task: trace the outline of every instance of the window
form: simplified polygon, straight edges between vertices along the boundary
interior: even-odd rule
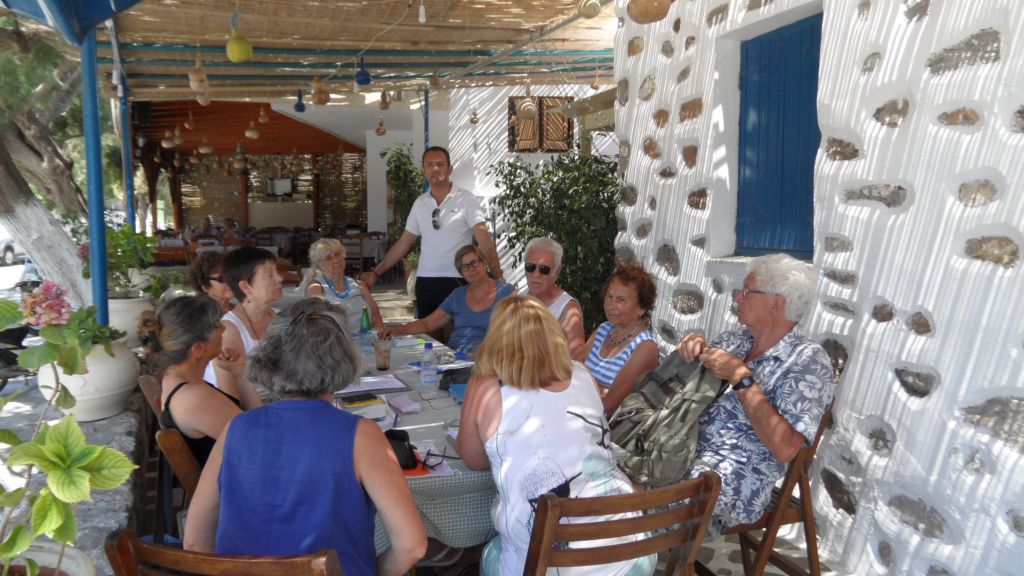
[[[508,99],[508,152],[563,152],[572,149],[574,130],[574,119],[563,112],[555,112],[554,110],[573,101],[574,97],[539,97],[513,96]],[[518,117],[516,110],[518,103],[525,98],[531,98],[537,105],[539,114],[536,119],[527,121]]]
[[[741,43],[739,141],[738,165],[739,169],[736,232],[736,255],[757,255],[774,252],[785,252],[799,258],[811,259],[813,252],[813,171],[815,155],[821,140],[817,117],[816,100],[822,15],[818,14]]]

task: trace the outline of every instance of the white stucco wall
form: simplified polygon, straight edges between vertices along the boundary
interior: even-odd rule
[[[733,258],[736,201],[737,79],[739,42],[817,12],[824,11],[818,105],[822,144],[815,165],[815,267],[821,274],[816,307],[805,329],[818,340],[832,340],[849,353],[835,408],[836,422],[819,451],[812,477],[822,552],[827,563],[843,574],[1021,574],[1024,555],[1024,274],[1019,254],[1024,232],[1024,3],[1016,0],[733,0],[678,0],[663,21],[639,26],[626,15],[627,0],[617,0],[616,11],[624,20],[616,38],[616,79],[628,81],[628,102],[616,108],[618,138],[629,143],[624,183],[635,188],[636,202],[624,202],[617,211],[629,228],[616,239],[620,251],[631,251],[658,278],[659,298],[655,318],[664,345],[693,329],[715,334],[734,325],[728,293],[743,277],[742,262]],[[929,60],[986,28],[995,31],[982,38],[960,51],[961,67],[943,73],[929,69]],[[894,206],[868,199],[847,199],[847,191],[873,185],[902,186],[907,197],[901,202],[887,190],[878,194]],[[898,126],[886,126],[874,118],[877,109],[891,99],[910,106]],[[1003,252],[987,251],[994,262],[968,255],[967,242],[985,237],[1004,238]],[[699,293],[705,301],[697,313],[682,314],[674,309],[676,291]],[[944,124],[938,116],[963,107],[975,113],[975,124]],[[982,181],[989,203],[961,199],[961,184]],[[682,103],[701,97],[703,109],[694,120],[680,120]],[[684,145],[698,146],[697,165],[687,169],[680,155]],[[843,160],[830,138],[855,145],[857,157]],[[688,194],[705,187],[708,193],[704,209],[688,206]],[[648,101],[638,98],[642,82],[651,75],[656,86]],[[667,125],[659,129],[651,118],[659,108],[669,112]],[[647,137],[662,149],[657,160],[644,152]],[[628,42],[643,37],[644,50],[628,57]],[[861,70],[872,51],[882,58],[872,71]],[[658,262],[671,262],[671,247],[678,256],[678,274]],[[650,223],[649,234],[637,236],[638,227]],[[670,164],[675,176],[657,175]]]

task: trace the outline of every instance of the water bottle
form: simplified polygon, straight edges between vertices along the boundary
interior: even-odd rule
[[[426,398],[432,397],[437,395],[439,386],[436,360],[431,342],[426,342],[424,346],[423,356],[421,361],[420,372],[420,380],[421,394]]]
[[[374,354],[371,330],[371,325],[368,307],[364,305],[362,308],[362,314],[358,339],[363,356],[367,357]]]

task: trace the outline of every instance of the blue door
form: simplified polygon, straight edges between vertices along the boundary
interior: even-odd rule
[[[798,258],[809,259],[813,256],[813,164],[821,138],[817,120],[816,100],[822,15],[818,14],[742,43],[741,48],[738,204],[736,231],[736,255],[756,255],[784,251]]]

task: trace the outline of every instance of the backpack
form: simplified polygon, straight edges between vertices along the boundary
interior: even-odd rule
[[[676,483],[685,479],[693,463],[697,445],[698,421],[701,412],[724,392],[729,383],[715,378],[698,360],[687,364],[678,353],[672,353],[660,366],[635,384],[632,391],[624,400],[609,422],[619,467],[635,482],[650,487],[660,487]]]

